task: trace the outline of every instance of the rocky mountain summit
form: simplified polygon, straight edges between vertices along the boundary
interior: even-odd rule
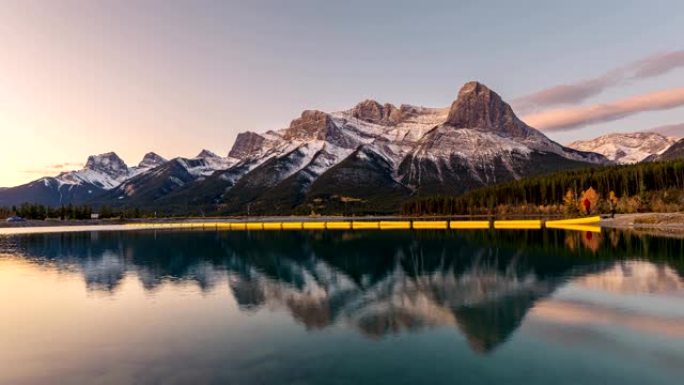
[[[153,152],[147,152],[144,156],[140,163],[138,164],[138,168],[145,169],[153,168],[158,166],[166,162],[167,160],[159,155]]]
[[[358,119],[371,123],[386,125],[395,125],[401,122],[404,114],[404,110],[396,108],[394,105],[388,103],[383,105],[374,100],[367,99],[354,107],[351,112],[352,116]]]
[[[119,156],[113,152],[109,152],[101,155],[92,155],[88,157],[85,167],[85,169],[108,176],[114,180],[118,180],[124,178],[128,175],[129,171],[128,167],[124,161]]]
[[[445,123],[453,127],[476,129],[485,132],[492,132],[502,136],[513,138],[526,138],[536,132],[529,127],[516,116],[511,107],[502,100],[500,96],[479,82],[469,82],[464,85],[459,92],[458,97],[452,104]]]

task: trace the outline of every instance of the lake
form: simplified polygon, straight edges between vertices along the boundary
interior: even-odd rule
[[[0,236],[0,384],[456,384],[680,384],[684,375],[684,240],[641,236],[613,230],[598,233],[556,230],[510,231],[182,231],[147,230],[10,235]]]

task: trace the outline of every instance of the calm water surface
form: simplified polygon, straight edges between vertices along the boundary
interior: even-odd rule
[[[97,232],[0,236],[0,384],[457,384],[681,384],[684,374],[684,244],[681,240],[632,236],[621,232],[586,233],[555,231],[391,232],[258,232],[142,231],[138,232]]]

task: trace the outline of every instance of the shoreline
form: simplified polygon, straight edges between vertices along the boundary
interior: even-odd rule
[[[118,219],[79,220],[28,220],[24,222],[12,223],[0,222],[0,234],[25,233],[115,230],[128,230],[136,228],[135,224],[160,225],[175,223],[189,224],[198,223],[209,224],[215,222],[226,222],[237,223],[254,221],[267,222],[289,222],[352,221],[413,220],[433,221],[457,219],[476,220],[493,220],[494,218],[479,216],[435,217],[377,216],[359,216],[355,217],[339,216],[264,216],[256,217],[170,218]],[[617,214],[614,218],[604,217],[597,224],[603,229],[614,229],[632,232],[638,234],[684,238],[684,213],[638,213],[636,214]],[[542,218],[543,221],[557,218]]]
[[[619,214],[612,218],[601,218],[600,226],[605,229],[616,229],[645,235],[684,238],[684,213],[637,213],[633,214]]]
[[[23,222],[10,223],[0,220],[0,228],[57,227],[86,226],[101,226],[135,224],[140,223],[153,224],[176,223],[195,223],[200,222],[204,223],[221,222],[248,222],[252,221],[265,222],[307,222],[330,221],[390,221],[394,220],[407,221],[437,221],[464,220],[483,221],[506,220],[539,220],[543,221],[568,219],[561,216],[515,215],[499,217],[484,215],[418,216],[386,215],[348,216],[325,215],[317,216],[270,216],[266,216],[236,216],[214,217],[169,217],[122,219],[105,219],[61,220],[57,219],[35,220],[28,219]]]

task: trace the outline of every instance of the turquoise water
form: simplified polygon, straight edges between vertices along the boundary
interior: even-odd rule
[[[599,233],[548,231],[392,231],[244,232],[160,231],[35,234],[0,237],[0,384],[493,384],[679,384],[684,376],[684,241],[673,239],[635,236],[615,231]]]

